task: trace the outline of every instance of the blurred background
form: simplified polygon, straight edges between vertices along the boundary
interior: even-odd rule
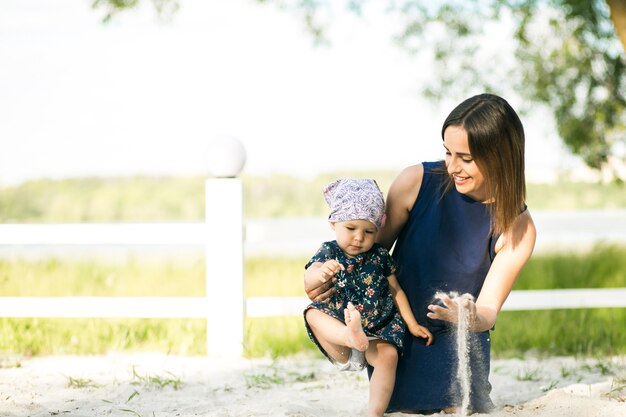
[[[321,187],[339,176],[375,177],[384,193],[397,173],[407,165],[443,157],[439,128],[451,109],[468,96],[486,91],[502,95],[518,110],[525,127],[528,204],[538,226],[537,250],[514,289],[591,288],[626,288],[626,150],[625,11],[620,2],[608,1],[405,1],[384,2],[350,1],[229,0],[78,1],[5,0],[0,3],[0,218],[3,224],[128,223],[203,223],[206,179],[210,176],[212,143],[225,137],[235,138],[245,147],[246,161],[241,176],[244,198],[246,296],[302,296],[302,267],[323,239],[330,239]],[[203,296],[206,270],[202,245],[136,245],[106,246],[9,244],[0,245],[0,296]],[[99,353],[114,350],[158,350],[186,354],[203,353],[205,321],[196,319],[72,319],[0,317],[0,354]],[[517,329],[494,339],[494,353],[505,356],[537,351],[553,354],[617,354],[626,352],[626,313],[622,307],[502,313],[500,327]],[[247,318],[245,354],[251,356],[288,354],[312,350],[298,317]],[[279,336],[270,331],[278,324],[285,330]]]
[[[479,14],[494,13],[487,6],[460,6],[475,2],[444,2],[459,21],[466,12],[479,37],[480,52],[466,58],[469,37],[454,33],[455,20],[444,37],[441,19],[451,17],[432,17],[433,23],[417,21],[416,11],[404,11],[365,2],[362,11],[352,11],[342,2],[302,2],[319,8],[309,9],[297,2],[240,0],[225,1],[82,1],[6,0],[0,6],[0,57],[3,63],[0,69],[0,134],[3,144],[0,162],[0,185],[9,186],[34,178],[139,175],[206,175],[210,140],[217,135],[232,135],[240,139],[249,153],[244,174],[279,173],[307,178],[333,170],[399,169],[413,163],[441,157],[440,126],[451,109],[466,97],[489,89],[505,97],[522,113],[527,136],[527,167],[530,181],[551,182],[563,177],[595,181],[598,177],[584,169],[581,151],[574,153],[563,144],[550,104],[520,94],[533,86],[520,80],[522,67],[516,72],[513,11],[478,24]],[[323,37],[306,26],[314,17],[324,28]],[[457,57],[444,48],[443,41],[458,45]],[[423,25],[423,34],[405,33],[418,24]],[[111,19],[103,21],[114,6],[130,5],[129,10],[113,8]],[[469,77],[478,70],[482,85]],[[569,86],[554,85],[560,95]],[[469,14],[468,7],[487,8]],[[615,111],[623,128],[623,113]],[[621,46],[614,35],[614,49]],[[447,88],[453,75],[458,80]],[[546,29],[545,38],[555,36]],[[433,15],[440,6],[431,6]]]

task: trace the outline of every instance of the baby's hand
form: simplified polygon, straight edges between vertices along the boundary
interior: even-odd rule
[[[432,342],[433,341],[433,337],[430,331],[425,327],[418,324],[417,325],[409,327],[409,331],[413,336],[422,338],[426,339],[426,346],[429,346]]]
[[[329,279],[333,277],[338,271],[346,269],[336,260],[332,259],[327,261],[321,266],[319,270],[320,274],[319,279],[321,282],[325,282]]]

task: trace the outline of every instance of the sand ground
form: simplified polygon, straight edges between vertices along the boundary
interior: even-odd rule
[[[339,373],[326,360],[294,357],[276,360],[265,359],[249,360],[242,359],[222,360],[200,357],[184,357],[142,353],[138,354],[113,354],[102,356],[58,356],[27,358],[2,358],[0,364],[0,416],[141,416],[145,417],[184,416],[246,417],[253,416],[325,417],[364,416],[368,393],[366,373]],[[554,357],[544,359],[526,359],[492,360],[491,382],[493,386],[492,398],[499,408],[489,415],[500,417],[626,417],[626,357],[580,360],[564,357]],[[406,416],[401,413],[392,413],[393,417]]]

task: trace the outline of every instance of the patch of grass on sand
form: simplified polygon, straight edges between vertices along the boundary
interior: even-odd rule
[[[142,375],[138,373],[134,366],[132,369],[132,384],[142,384],[147,385],[154,386],[161,389],[169,386],[176,390],[180,389],[182,387],[183,383],[181,379],[172,373],[168,371],[165,372],[165,375],[149,375],[151,374]]]
[[[626,376],[621,378],[613,378],[610,391],[606,394],[607,398],[621,402],[626,402]]]
[[[96,388],[101,386],[93,381],[94,380],[83,378],[77,378],[69,376],[67,376],[67,387],[72,388]]]

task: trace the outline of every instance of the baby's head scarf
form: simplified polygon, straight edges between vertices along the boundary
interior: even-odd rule
[[[384,202],[384,197],[377,184],[373,179],[339,179],[325,186],[323,191],[324,197],[331,210],[328,220],[331,222],[340,222],[354,220],[367,220],[374,224],[378,230],[383,226],[385,221]]]

